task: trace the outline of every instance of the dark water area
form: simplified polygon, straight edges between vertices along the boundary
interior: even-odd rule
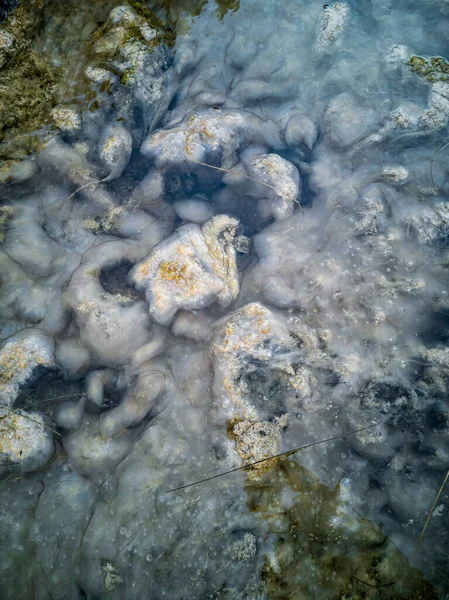
[[[17,5],[17,0],[1,0],[0,5],[0,22],[1,22],[5,21],[9,13],[13,11],[13,10]]]
[[[0,1],[0,598],[7,600],[144,600],[444,600],[449,598],[449,483],[449,295],[449,2],[380,0],[321,3],[302,0],[80,1]]]

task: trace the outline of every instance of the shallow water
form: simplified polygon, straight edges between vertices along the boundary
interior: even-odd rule
[[[449,2],[378,0],[324,4],[300,0],[209,2],[56,3],[36,0],[28,5],[7,3],[0,31],[0,115],[1,119],[0,214],[0,452],[1,599],[307,599],[448,598],[449,488],[440,489],[449,467],[449,301],[447,294],[449,195]],[[418,547],[417,543],[438,492],[439,496]],[[265,459],[307,445],[295,454]]]

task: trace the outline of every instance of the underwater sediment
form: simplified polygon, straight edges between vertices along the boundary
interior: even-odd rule
[[[267,600],[446,599],[449,595],[448,488],[440,488],[449,468],[449,300],[448,295],[449,239],[449,3],[380,0],[326,4],[296,0],[73,2],[21,0],[4,4],[0,34],[0,597],[5,599]]]

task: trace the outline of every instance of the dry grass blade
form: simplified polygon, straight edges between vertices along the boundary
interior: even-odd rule
[[[84,393],[77,393],[73,394],[67,394],[48,398],[35,402],[30,402],[32,403],[26,405],[25,408],[30,408],[56,400],[73,397],[79,397],[84,395]]]
[[[66,198],[65,197],[65,201],[69,200],[73,197],[79,192],[88,187],[92,185],[97,186],[103,182],[107,180],[107,177],[98,180],[94,180],[78,188],[73,192]]]
[[[419,537],[415,547],[414,552],[410,563],[409,572],[413,566],[415,560],[420,546],[424,535],[427,528],[436,505],[441,494],[449,478],[449,469],[445,477],[443,482],[439,489],[429,512],[425,523]]]
[[[235,175],[245,178],[260,184],[266,187],[271,189],[277,193],[278,193],[276,188],[260,180],[252,177],[245,174],[221,167],[219,167],[205,163],[189,157],[189,160],[197,164],[223,172],[229,173]]]
[[[375,423],[368,426],[347,432],[322,440],[310,443],[281,453],[264,458],[224,472],[187,484],[168,490],[166,490],[166,494],[184,489],[222,477],[232,473],[244,470],[260,464],[277,458],[288,457],[302,450],[318,445],[345,437],[346,436],[355,434],[377,426],[385,424],[388,420],[381,423]]]
[[[13,410],[5,409],[8,411],[7,414],[0,416],[0,420],[2,420],[11,416],[12,415],[17,414],[22,417],[40,425],[54,433],[59,436],[60,434],[57,430],[49,426],[42,422],[38,421],[38,420],[31,417],[21,409],[17,409]],[[23,412],[18,412],[21,411]]]
[[[260,184],[274,191],[279,195],[279,191],[274,187],[258,179],[245,174],[240,172],[233,171],[233,170],[215,166],[210,164],[199,161],[189,156],[189,160],[197,164],[219,171],[228,173],[248,179],[252,181]],[[300,202],[296,199],[293,201],[299,205],[302,209]]]
[[[425,522],[415,546],[411,561],[410,562],[406,577],[405,578],[402,585],[405,586],[407,582],[409,577],[415,561],[423,538],[438,500],[449,478],[449,469],[439,489],[431,507]],[[398,593],[393,600],[397,600],[400,594]]]

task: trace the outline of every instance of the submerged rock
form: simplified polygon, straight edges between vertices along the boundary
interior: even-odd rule
[[[165,388],[166,375],[161,370],[153,370],[150,366],[142,371],[135,384],[118,406],[107,412],[102,414],[100,421],[100,430],[103,437],[108,438],[131,426],[135,426],[141,422],[155,405],[156,401],[162,394]]]
[[[213,215],[213,209],[210,204],[199,198],[193,198],[193,199],[175,202],[173,206],[179,218],[185,221],[202,224],[209,220]]]
[[[285,133],[284,132],[286,143],[292,148],[296,148],[303,144],[311,151],[316,142],[318,135],[316,127],[312,120],[308,117],[304,115],[296,115],[291,117],[286,126]]]
[[[342,148],[346,148],[350,146],[367,135],[371,128],[375,123],[376,112],[373,109],[367,110],[362,108],[351,94],[343,93],[333,98],[326,112],[325,121],[331,142]]]
[[[83,397],[76,402],[67,401],[60,404],[55,411],[55,421],[62,429],[71,430],[78,429],[81,424],[87,399]]]
[[[265,218],[272,216],[277,220],[281,220],[286,219],[292,215],[296,204],[300,205],[300,178],[298,170],[293,164],[276,154],[254,154],[242,159],[250,177],[263,184],[268,188],[268,192],[264,190],[264,208],[259,210]]]
[[[184,167],[186,163],[207,162],[207,156],[211,153],[218,155],[221,165],[225,166],[228,158],[245,142],[247,137],[254,135],[252,130],[254,125],[258,120],[248,113],[232,111],[221,112],[212,109],[204,113],[193,113],[184,119],[183,122],[169,129],[155,132],[145,140],[141,148],[142,155],[154,160],[157,166],[162,169],[172,166]],[[259,137],[263,136],[263,130],[260,130]]]
[[[0,403],[7,406],[11,406],[18,395],[23,384],[30,380],[36,370],[40,367],[51,367],[55,366],[53,342],[52,338],[44,332],[37,329],[27,329],[6,341],[0,349]]]
[[[31,178],[38,170],[37,162],[32,159],[26,160],[12,160],[4,161],[3,165],[0,168],[0,184],[3,183],[19,184]]]
[[[349,8],[348,4],[340,2],[336,2],[330,5],[326,4],[324,7],[321,18],[321,30],[319,34],[318,41],[319,45],[324,48],[327,48],[337,41],[342,34],[349,14]]]
[[[116,179],[121,175],[128,164],[131,155],[132,147],[132,136],[126,128],[118,124],[107,126],[100,137],[99,150],[100,159],[105,168],[109,171],[105,181]]]
[[[130,450],[133,440],[127,431],[123,431],[113,438],[104,438],[100,432],[100,417],[93,415],[84,415],[81,425],[76,431],[71,431],[64,438],[64,447],[68,456],[68,462],[83,476],[104,478],[108,476],[126,456]]]
[[[131,272],[131,278],[137,289],[145,291],[150,313],[157,322],[169,326],[178,310],[195,310],[207,307],[218,301],[221,306],[226,307],[236,298],[239,288],[236,255],[233,242],[238,221],[225,215],[218,215],[205,223],[201,228],[194,224],[182,226],[169,238],[157,246],[146,260],[138,264]]]
[[[86,253],[80,266],[74,273],[69,284],[68,301],[74,312],[82,343],[98,365],[114,367],[130,362],[134,353],[151,340],[151,324],[143,301],[131,295],[113,294],[103,288],[100,278],[101,270],[115,266],[122,260],[139,258],[146,251],[124,241],[111,241],[94,247]]]
[[[232,428],[229,434],[231,438],[235,440],[235,449],[242,461],[242,465],[257,463],[248,472],[248,477],[252,479],[260,477],[260,475],[273,467],[276,463],[277,459],[264,460],[277,455],[281,452],[282,445],[281,432],[288,424],[289,420],[289,415],[285,414],[279,418],[275,418],[273,422],[252,422],[248,420],[238,421]]]
[[[301,339],[297,327],[261,304],[251,303],[233,313],[216,333],[211,342],[210,351],[214,369],[214,406],[211,418],[216,422],[225,424],[232,420],[253,422],[279,414],[291,394],[296,395],[295,391],[299,384],[298,360],[301,353],[296,340]]]
[[[21,410],[11,410],[0,406],[0,472],[10,471],[22,473],[34,471],[43,467],[50,459],[54,451],[53,434],[44,416],[36,411],[28,412]]]

